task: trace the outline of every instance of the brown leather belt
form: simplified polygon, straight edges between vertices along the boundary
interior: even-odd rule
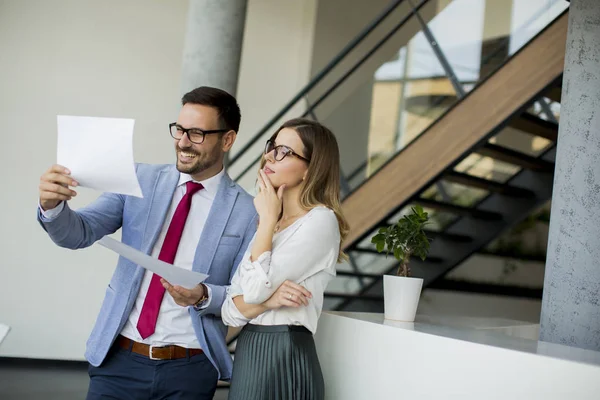
[[[153,360],[171,360],[184,358],[193,356],[204,353],[202,349],[189,349],[174,345],[170,345],[159,347],[136,342],[119,334],[115,342],[118,347],[149,358]]]

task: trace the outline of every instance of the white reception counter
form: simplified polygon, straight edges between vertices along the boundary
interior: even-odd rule
[[[384,320],[383,314],[324,312],[321,317],[315,339],[326,384],[326,398],[334,400],[427,399],[528,399],[596,399],[600,399],[600,353],[537,341],[539,326],[510,320],[455,317],[435,317],[417,316],[415,323],[404,323]]]

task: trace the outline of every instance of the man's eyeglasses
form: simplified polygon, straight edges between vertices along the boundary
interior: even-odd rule
[[[207,134],[224,133],[229,131],[229,129],[209,130],[203,130],[196,128],[192,128],[186,129],[176,123],[170,123],[169,126],[170,133],[173,138],[179,140],[183,137],[184,134],[187,134],[188,138],[192,143],[199,144],[203,143]]]
[[[287,155],[292,155],[305,161],[308,163],[311,161],[295,152],[290,148],[286,146],[282,145],[276,146],[274,142],[270,140],[267,140],[264,152],[265,155],[274,150],[274,159],[277,161],[282,161]]]

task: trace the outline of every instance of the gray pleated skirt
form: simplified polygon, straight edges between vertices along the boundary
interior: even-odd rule
[[[229,394],[229,400],[320,400],[324,399],[324,381],[312,334],[306,327],[282,325],[272,326],[262,326],[249,324],[244,327],[237,341],[231,384]]]

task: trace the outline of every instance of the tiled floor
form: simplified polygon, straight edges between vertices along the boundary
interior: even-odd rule
[[[86,395],[89,379],[87,373],[87,367],[84,363],[62,364],[53,365],[49,363],[23,362],[15,362],[0,360],[0,400],[84,400]],[[218,389],[213,400],[227,400],[227,389]]]

